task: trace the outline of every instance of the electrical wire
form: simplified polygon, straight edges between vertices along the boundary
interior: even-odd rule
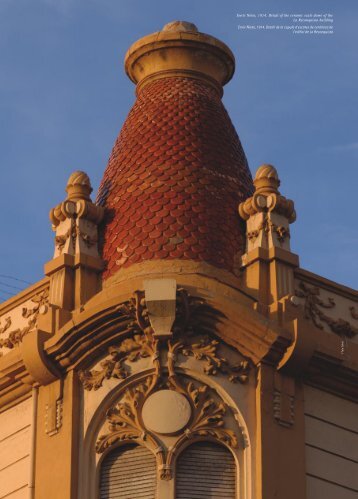
[[[4,275],[0,274],[0,278],[3,278],[15,280],[21,282],[22,282],[29,285],[33,283],[30,282],[22,279],[19,279],[19,278],[7,275]]]
[[[4,282],[0,281],[0,285],[13,289],[19,290],[21,291],[25,288],[21,287],[10,285]]]

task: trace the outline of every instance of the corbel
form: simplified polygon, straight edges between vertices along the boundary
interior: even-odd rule
[[[29,376],[27,383],[30,384],[46,385],[58,379],[61,375],[56,368],[46,356],[44,344],[52,335],[47,332],[37,329],[35,329],[28,334],[24,336],[20,345],[22,358]]]
[[[175,279],[150,279],[143,282],[145,294],[146,307],[148,311],[148,317],[154,333],[153,336],[157,339],[169,339],[173,336],[172,329],[174,323],[176,312],[176,290],[177,288]]]

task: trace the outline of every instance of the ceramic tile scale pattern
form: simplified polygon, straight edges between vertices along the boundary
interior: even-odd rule
[[[237,213],[237,205],[252,194],[252,180],[245,155],[238,136],[222,103],[220,89],[208,80],[171,75],[148,83],[137,91],[138,97],[116,141],[96,199],[108,212],[102,227],[103,258],[108,264],[103,278],[109,277],[119,269],[144,260],[177,258],[204,261],[229,270],[233,269],[235,255],[243,253],[245,244],[245,228]]]

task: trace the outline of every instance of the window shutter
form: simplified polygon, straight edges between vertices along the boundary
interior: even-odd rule
[[[155,499],[156,487],[156,461],[154,456],[149,450],[142,446],[126,446],[115,449],[106,456],[102,463],[100,474],[100,499]]]
[[[235,499],[236,495],[236,464],[233,456],[227,448],[210,442],[199,442],[186,448],[178,458],[176,472],[176,499]]]

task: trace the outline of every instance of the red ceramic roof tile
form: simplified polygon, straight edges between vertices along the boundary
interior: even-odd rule
[[[235,130],[216,90],[204,82],[189,78],[173,77],[160,79],[148,84],[139,91],[137,100],[130,112],[115,144],[97,196],[98,203],[106,207],[106,217],[100,229],[101,250],[107,265],[103,277],[108,278],[121,268],[144,260],[178,258],[205,261],[228,270],[233,269],[235,255],[244,249],[244,227],[237,214],[237,205],[252,194],[252,181],[243,150]]]

